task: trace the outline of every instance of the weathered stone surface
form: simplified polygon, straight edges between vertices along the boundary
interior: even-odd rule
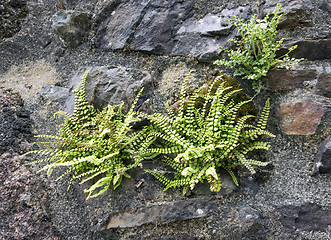
[[[317,77],[318,81],[316,85],[316,93],[325,97],[331,98],[331,74],[323,73],[322,73]]]
[[[110,1],[97,15],[97,30],[96,35],[92,40],[98,48],[116,50],[127,47],[133,50],[147,52],[155,54],[186,55],[197,57],[201,60],[206,61],[214,59],[220,51],[219,46],[226,44],[230,34],[233,34],[234,27],[226,21],[232,15],[237,15],[244,20],[247,16],[249,6],[226,9],[222,10],[219,14],[209,14],[199,20],[192,18],[192,13],[193,1],[184,1],[172,0],[170,1],[157,1],[159,2],[147,1],[139,2],[133,1],[129,1],[119,4]],[[101,21],[104,12],[108,12],[109,16],[105,17]]]
[[[0,131],[0,154],[4,153],[14,146],[17,148],[23,139],[31,138],[31,132],[32,122],[29,117],[29,113],[23,108],[23,103],[22,99],[18,94],[11,90],[4,90],[0,89],[0,120],[1,124]]]
[[[314,163],[314,167],[313,174],[320,173],[330,173],[331,171],[331,138],[329,135],[320,145],[317,155],[315,156]]]
[[[190,236],[186,234],[180,234],[178,235],[173,235],[161,236],[154,238],[150,239],[153,240],[197,240],[197,238],[195,237]]]
[[[309,204],[297,205],[299,206],[291,205],[279,207],[278,206],[277,210],[281,215],[281,222],[283,226],[287,229],[292,230],[300,229],[306,231],[327,230],[331,223],[331,209],[324,209],[320,206],[316,204],[310,203]]]
[[[37,93],[43,98],[46,100],[58,102],[63,104],[67,99],[69,96],[69,89],[67,88],[50,85],[44,84],[46,85],[43,85],[41,90]]]
[[[84,12],[80,12],[72,10],[59,10],[52,18],[53,22],[52,27],[56,33],[60,38],[68,47],[73,48],[79,45],[87,40],[88,32],[91,26],[91,14]]]
[[[291,57],[300,58],[304,58],[308,60],[314,61],[315,60],[321,60],[330,59],[331,53],[331,39],[327,38],[329,39],[310,40],[306,40],[298,41],[291,43],[291,45],[298,45],[297,49],[294,50],[290,55]]]
[[[209,61],[216,58],[221,51],[219,47],[227,44],[227,40],[231,37],[233,37],[234,26],[225,20],[231,18],[231,15],[236,15],[243,19],[247,18],[249,7],[243,7],[241,6],[233,9],[224,9],[220,14],[208,14],[204,17],[198,20],[194,18],[188,19],[181,27],[178,31],[175,37],[176,43],[171,52],[174,55],[188,55],[198,57],[202,61]]]
[[[310,81],[315,79],[316,77],[316,71],[312,70],[292,70],[292,71],[284,69],[276,69],[271,71],[267,74],[269,86],[273,91],[286,91],[293,90],[299,88],[303,88],[303,83],[306,81]]]
[[[304,12],[304,8],[303,1],[301,0],[289,0],[291,1],[283,0],[276,0],[278,1],[271,0],[267,0],[264,5],[263,8],[263,15],[265,15],[268,13],[273,12],[277,4],[280,3],[282,7],[281,13],[283,14],[282,18],[280,20],[279,24],[279,28],[295,27],[297,25],[305,21],[306,16]]]
[[[140,22],[144,14],[145,8],[149,2],[149,0],[139,1],[131,0],[118,5],[118,1],[108,1],[99,13],[97,17],[99,22],[98,29],[96,35],[93,40],[94,44],[98,47],[104,49],[110,49],[115,50],[124,48],[127,43],[129,43],[130,38],[134,32],[134,30]]]
[[[149,7],[143,17],[139,25],[136,29],[134,33],[132,41],[130,44],[130,48],[141,51],[147,51],[152,52],[156,54],[166,54],[170,53],[175,43],[173,38],[182,21],[186,20],[191,14],[191,12],[193,1],[183,1],[172,0],[168,1],[161,1],[157,3],[151,3]]]
[[[50,217],[46,211],[46,191],[42,186],[38,177],[34,176],[31,172],[25,165],[24,157],[20,156],[24,150],[23,144],[27,141],[31,140],[32,123],[29,112],[25,110],[22,99],[18,94],[13,91],[0,89],[0,185],[0,189],[1,193],[0,198],[0,239],[58,239],[53,232]]]
[[[8,38],[14,36],[21,29],[22,23],[27,14],[28,11],[27,6],[27,2],[22,0],[5,0],[0,2],[0,41],[6,38]]]
[[[166,223],[185,220],[205,217],[212,213],[215,209],[217,205],[215,200],[209,199],[197,199],[195,200],[184,200],[172,202],[164,203],[158,203],[148,206],[144,206],[133,211],[131,210],[122,211],[111,214],[107,222],[103,223],[99,226],[98,230],[101,231],[108,229],[117,228],[127,228],[139,226],[150,223]]]
[[[202,36],[226,36],[230,34],[234,30],[235,26],[228,22],[227,19],[231,19],[231,15],[237,16],[241,19],[246,19],[247,17],[249,7],[245,7],[239,6],[241,7],[230,9],[224,9],[221,13],[217,14],[213,14],[209,13],[204,17],[198,20],[194,18],[189,19],[182,25],[177,34],[190,33],[197,33]]]
[[[327,13],[331,13],[331,3],[327,0],[320,0],[319,3],[319,7],[323,10],[329,12]]]
[[[86,86],[86,92],[88,100],[96,107],[100,109],[110,104],[112,105],[116,104],[125,103],[123,107],[124,111],[129,109],[139,91],[143,88],[145,89],[140,98],[141,99],[138,103],[137,107],[140,107],[143,101],[147,100],[150,96],[153,89],[152,84],[152,77],[148,72],[137,69],[111,66],[104,66],[100,67],[90,67],[90,72]],[[79,71],[73,78],[71,82],[71,90],[73,90],[80,81],[83,74],[86,69]],[[71,96],[67,102],[67,110],[69,111],[73,110],[74,102],[74,96],[71,92]]]
[[[317,103],[313,102],[309,100],[303,100],[299,101],[285,103],[280,105],[281,127],[282,131],[286,134],[291,135],[310,135],[315,133],[316,128],[320,122],[321,119],[324,113],[324,111],[321,105]]]

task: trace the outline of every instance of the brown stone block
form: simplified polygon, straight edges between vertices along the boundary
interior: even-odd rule
[[[310,135],[315,133],[316,128],[320,122],[321,119],[324,113],[324,111],[321,105],[312,101],[308,100],[303,100],[299,101],[282,104],[280,105],[281,127],[282,131],[286,134],[291,135]]]
[[[299,88],[303,88],[303,82],[306,81],[312,80],[316,78],[316,71],[314,70],[294,70],[290,71],[285,69],[277,69],[270,71],[268,74],[269,85],[272,91],[286,91],[293,90]]]

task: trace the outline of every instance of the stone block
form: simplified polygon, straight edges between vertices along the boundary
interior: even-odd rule
[[[320,173],[330,173],[331,171],[331,140],[329,135],[320,145],[318,152],[315,157],[314,163],[314,167],[313,174]]]
[[[147,100],[151,95],[153,90],[152,83],[152,77],[148,72],[133,68],[118,67],[112,66],[101,66],[99,67],[94,67],[90,68],[90,71],[86,85],[86,96],[89,102],[93,104],[96,108],[101,109],[110,104],[110,105],[119,104],[124,102],[123,110],[125,111],[129,109],[139,91],[144,87],[145,89],[140,98],[140,99],[144,99],[138,102],[137,107],[141,106],[143,100]],[[78,71],[71,81],[71,89],[73,90],[80,81],[82,76],[86,69],[85,68]],[[70,112],[73,110],[74,102],[74,96],[72,93],[66,103],[66,110]]]
[[[292,70],[280,69],[276,69],[271,71],[267,74],[269,86],[273,91],[286,91],[293,90],[299,88],[303,88],[303,83],[306,81],[314,80],[316,77],[316,71],[314,70]]]
[[[331,55],[331,37],[326,39],[311,40],[307,40],[297,41],[290,44],[293,45],[298,45],[297,49],[290,53],[290,56],[298,59],[302,58],[313,61],[316,60],[323,60],[330,59]]]
[[[56,33],[64,43],[66,45],[71,48],[73,48],[81,44],[86,41],[87,36],[91,26],[91,16],[89,13],[76,11],[72,10],[61,10],[52,16],[52,27]]]
[[[324,113],[323,107],[319,104],[315,102],[308,100],[302,100],[298,101],[295,101],[282,104],[280,106],[281,128],[284,133],[290,135],[310,135],[314,134],[318,125],[319,124]]]
[[[306,231],[314,231],[321,230],[319,231],[327,230],[331,223],[331,213],[330,209],[325,209],[320,206],[316,204],[310,203],[300,205],[295,205],[279,206],[276,210],[281,216],[281,222],[284,228],[290,230],[294,230],[298,229]]]
[[[166,202],[158,203],[151,205],[146,205],[134,210],[128,210],[120,211],[113,213],[109,216],[108,220],[100,224],[97,231],[103,231],[108,229],[119,228],[126,228],[135,227],[150,223],[165,223],[205,217],[211,214],[216,210],[217,206],[217,201],[210,199],[201,199],[182,200],[171,202]]]
[[[320,73],[318,77],[318,81],[316,85],[316,90],[315,92],[319,95],[321,95],[325,97],[331,98],[331,74],[324,73]]]
[[[200,19],[192,18],[187,19],[180,28],[174,38],[176,43],[171,52],[172,55],[187,55],[199,58],[199,60],[208,62],[212,59],[216,59],[221,51],[218,47],[227,45],[229,38],[234,37],[234,31],[235,27],[230,23],[225,20],[231,19],[231,15],[239,16],[240,19],[246,19],[248,14],[249,8],[248,6],[244,7],[240,6],[232,9],[225,9],[221,12],[217,14],[208,14],[204,17]]]
[[[132,41],[130,44],[130,48],[140,51],[146,51],[151,52],[155,54],[169,54],[174,46],[175,42],[174,37],[181,23],[191,16],[192,10],[191,12],[193,1],[173,1],[163,2],[162,7],[153,4],[148,8],[141,21],[139,25],[135,30]]]
[[[276,0],[278,1],[271,0],[267,0],[264,5],[263,8],[263,15],[273,12],[276,7],[277,4],[280,3],[282,7],[281,13],[283,14],[283,15],[280,20],[279,24],[279,28],[285,28],[294,27],[301,23],[305,21],[306,15],[304,12],[304,8],[303,1],[301,0],[289,0],[291,1],[283,0]]]
[[[109,49],[114,50],[123,49],[129,42],[130,38],[133,34],[135,29],[139,24],[141,20],[145,13],[145,9],[149,1],[138,1],[130,0],[132,1],[127,1],[117,6],[113,1],[108,2],[100,12],[96,14],[97,24],[97,29],[96,36],[92,40],[94,44],[98,47],[102,49]]]

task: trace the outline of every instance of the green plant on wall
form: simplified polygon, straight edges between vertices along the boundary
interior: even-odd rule
[[[247,24],[236,16],[232,16],[235,20],[227,20],[237,28],[240,34],[240,39],[235,39],[229,40],[235,44],[236,48],[230,50],[220,46],[228,55],[229,59],[221,59],[214,62],[214,64],[226,66],[235,70],[234,75],[237,76],[243,76],[243,79],[247,79],[252,80],[252,84],[253,88],[256,92],[260,92],[262,85],[262,78],[267,76],[267,74],[270,69],[288,67],[300,61],[300,60],[289,57],[289,53],[296,49],[296,45],[291,47],[284,56],[277,57],[276,53],[285,39],[276,40],[277,28],[280,19],[282,15],[280,14],[281,6],[279,3],[272,14],[273,16],[270,21],[270,13],[267,14],[263,20],[257,19],[255,14]]]
[[[241,165],[245,166],[251,173],[254,173],[253,165],[264,166],[268,163],[248,158],[246,157],[248,153],[256,149],[263,149],[268,150],[270,146],[266,143],[259,140],[259,136],[264,135],[272,137],[275,135],[265,130],[269,112],[269,99],[266,101],[265,106],[256,125],[249,124],[247,121],[255,116],[249,115],[239,116],[238,112],[241,107],[252,100],[235,102],[233,96],[241,90],[233,90],[232,87],[225,87],[225,82],[218,76],[208,88],[205,94],[201,93],[202,88],[195,90],[191,96],[187,97],[186,89],[187,77],[183,83],[180,96],[179,109],[177,114],[167,105],[168,116],[158,113],[144,116],[153,124],[148,135],[158,139],[159,145],[151,145],[145,152],[145,154],[163,154],[163,161],[170,165],[174,170],[174,176],[170,178],[160,173],[160,170],[145,170],[154,176],[166,186],[165,190],[175,187],[183,187],[184,194],[188,189],[192,189],[200,182],[207,181],[210,185],[210,191],[219,191],[221,188],[221,181],[220,170],[224,169],[231,175],[236,185],[239,185],[233,171],[236,166]]]
[[[83,183],[91,180],[92,185],[84,190],[88,194],[87,198],[93,198],[103,193],[112,185],[115,190],[120,184],[123,177],[131,178],[127,171],[141,165],[143,160],[155,158],[160,155],[162,160],[167,163],[175,170],[174,175],[171,179],[161,174],[159,170],[146,170],[167,186],[165,190],[172,187],[183,187],[184,192],[195,187],[200,182],[208,181],[211,191],[219,191],[221,187],[221,179],[220,172],[222,168],[232,176],[234,183],[239,184],[232,170],[239,165],[245,166],[250,172],[254,173],[253,165],[264,166],[268,163],[248,158],[246,154],[257,149],[269,149],[270,145],[260,140],[260,136],[266,135],[271,137],[275,136],[266,130],[266,124],[269,112],[269,101],[268,99],[256,125],[251,124],[251,120],[255,116],[243,114],[240,109],[252,100],[239,101],[234,97],[239,91],[226,86],[222,76],[216,78],[209,87],[205,85],[194,91],[190,97],[186,92],[188,77],[184,80],[181,91],[178,112],[174,112],[166,103],[167,115],[157,113],[150,115],[140,112],[134,111],[135,106],[142,91],[139,92],[127,114],[121,113],[123,104],[108,106],[101,110],[96,109],[87,102],[85,95],[85,86],[88,72],[86,72],[82,80],[74,91],[75,95],[75,105],[73,114],[60,111],[56,113],[66,116],[57,136],[49,135],[39,135],[38,138],[46,138],[50,140],[34,143],[41,145],[41,149],[31,151],[25,154],[36,154],[41,158],[31,163],[48,162],[40,171],[46,170],[49,176],[55,168],[66,167],[66,170],[58,179],[68,174],[71,175],[69,186],[73,180],[78,179]],[[134,131],[131,126],[143,118],[149,120],[150,124]]]
[[[61,114],[66,116],[61,127],[58,132],[58,136],[42,135],[36,137],[50,139],[50,141],[40,142],[36,142],[36,144],[43,145],[42,149],[28,152],[27,154],[37,154],[42,158],[34,162],[49,162],[41,170],[46,170],[48,174],[52,173],[53,169],[61,167],[67,167],[65,173],[58,178],[62,178],[65,174],[71,174],[71,180],[84,178],[81,183],[94,179],[95,183],[90,188],[83,190],[88,194],[88,198],[96,197],[104,192],[112,185],[115,190],[120,184],[123,177],[130,177],[127,171],[139,165],[139,160],[135,156],[136,146],[140,146],[144,132],[131,132],[131,124],[140,120],[139,114],[134,111],[135,106],[141,92],[137,96],[128,113],[124,115],[121,110],[123,104],[105,107],[102,111],[96,110],[93,106],[88,104],[85,95],[85,85],[87,78],[88,72],[86,72],[81,82],[74,91],[75,95],[75,105],[73,114],[69,114],[61,111],[55,114]]]

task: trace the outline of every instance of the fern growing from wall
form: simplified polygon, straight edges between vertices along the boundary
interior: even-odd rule
[[[231,176],[235,184],[239,185],[233,170],[236,166],[243,165],[253,174],[255,171],[253,166],[265,166],[267,163],[248,158],[246,157],[248,153],[257,149],[263,149],[268,150],[270,146],[258,138],[263,135],[273,137],[275,136],[266,130],[266,125],[270,109],[269,98],[266,102],[260,117],[255,125],[249,124],[247,121],[255,117],[252,115],[239,116],[238,112],[241,107],[252,100],[235,102],[233,96],[240,91],[225,86],[225,82],[218,76],[208,88],[206,94],[201,94],[202,87],[194,91],[192,95],[188,97],[186,91],[187,77],[182,86],[178,113],[176,113],[166,104],[166,108],[168,112],[167,116],[159,113],[144,116],[152,123],[153,128],[150,129],[149,138],[159,139],[163,144],[158,147],[152,144],[145,150],[145,154],[162,154],[164,162],[170,165],[174,170],[174,176],[170,178],[162,174],[157,170],[145,170],[155,177],[166,186],[164,190],[176,187],[183,187],[184,194],[188,189],[192,189],[200,182],[207,181],[210,185],[210,191],[219,191],[221,188],[221,181],[220,170],[225,169]]]
[[[44,135],[36,136],[39,138],[49,139],[49,141],[35,142],[43,147],[42,149],[29,152],[25,154],[35,154],[41,158],[33,163],[48,162],[40,171],[46,170],[49,176],[55,168],[64,167],[68,168],[58,179],[68,174],[72,175],[71,176],[70,184],[74,179],[83,179],[81,183],[94,179],[94,184],[84,191],[89,194],[87,198],[95,197],[105,192],[112,185],[115,190],[120,184],[123,177],[129,177],[128,170],[139,165],[140,161],[135,153],[137,148],[142,141],[145,130],[138,132],[131,131],[131,127],[132,123],[140,120],[139,114],[133,110],[142,91],[140,91],[127,114],[123,114],[121,109],[123,104],[105,107],[102,111],[96,110],[93,106],[88,104],[85,95],[85,88],[88,72],[86,72],[82,80],[74,91],[75,95],[75,105],[73,114],[69,114],[61,111],[55,114],[61,114],[65,116],[64,122],[58,132],[58,136]]]
[[[279,3],[272,13],[273,17],[270,20],[270,13],[267,14],[263,20],[257,19],[255,14],[248,23],[244,23],[242,19],[240,19],[236,16],[231,16],[235,19],[228,21],[235,26],[240,34],[240,39],[229,40],[234,43],[236,47],[234,50],[221,47],[228,55],[229,59],[221,59],[214,62],[214,64],[226,66],[235,70],[234,76],[243,76],[242,79],[247,79],[252,81],[252,87],[256,92],[260,92],[262,85],[262,78],[267,76],[270,69],[281,68],[291,68],[291,66],[302,60],[300,59],[289,58],[289,53],[296,49],[297,45],[292,46],[287,53],[279,57],[275,54],[280,48],[284,40],[285,39],[276,40],[277,29],[281,16],[281,6]]]

